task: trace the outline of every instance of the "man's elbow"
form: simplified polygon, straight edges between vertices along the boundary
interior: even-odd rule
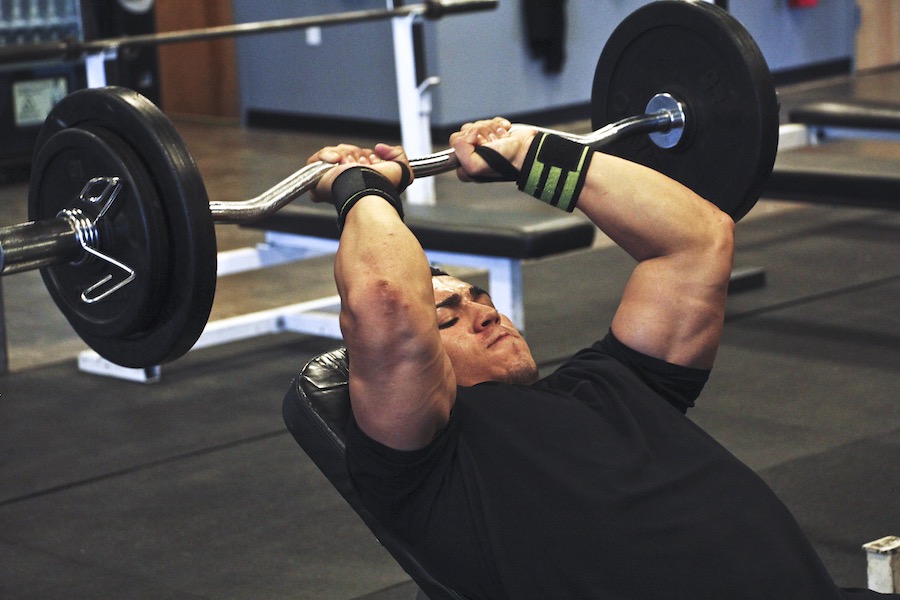
[[[371,347],[378,346],[391,347],[414,335],[418,325],[416,321],[417,305],[410,296],[410,291],[390,280],[377,276],[365,281],[359,281],[342,294],[340,317],[341,328],[345,339],[352,339]]]
[[[733,264],[735,237],[735,222],[730,216],[719,210],[715,210],[711,216],[705,234],[704,252],[711,264],[715,265],[721,277],[729,280]]]
[[[733,254],[735,233],[735,222],[728,214],[718,209],[714,214],[713,224],[710,227],[714,245],[729,254]]]

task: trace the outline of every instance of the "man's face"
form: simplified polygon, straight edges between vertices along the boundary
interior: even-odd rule
[[[451,361],[459,385],[468,386],[487,381],[495,381],[511,383],[532,383],[538,379],[538,370],[527,343],[509,319],[496,311],[490,298],[484,290],[450,276],[432,277],[439,328],[444,347]]]

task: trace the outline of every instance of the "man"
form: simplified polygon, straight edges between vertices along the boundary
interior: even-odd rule
[[[578,208],[637,261],[606,336],[541,380],[527,344],[511,322],[495,310],[487,293],[456,278],[432,274],[421,246],[403,222],[398,193],[412,178],[403,149],[378,144],[373,151],[347,146],[325,148],[309,159],[341,163],[319,182],[314,199],[336,204],[342,229],[334,274],[342,301],[341,324],[350,359],[349,385],[353,416],[347,443],[348,467],[365,505],[416,551],[420,562],[441,581],[468,599],[696,598],[838,599],[854,593],[838,590],[788,510],[755,474],[686,418],[712,367],[720,339],[732,261],[734,223],[728,216],[683,186],[654,171],[526,128],[514,129],[502,118],[464,125],[450,140],[461,165],[458,174],[463,181],[516,180],[521,190],[560,207]]]

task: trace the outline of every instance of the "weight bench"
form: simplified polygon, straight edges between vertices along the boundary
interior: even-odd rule
[[[350,416],[350,404],[347,381],[349,365],[345,347],[315,357],[306,364],[292,383],[284,398],[283,405],[284,422],[299,445],[360,517],[384,547],[420,588],[416,598],[420,600],[465,600],[461,596],[435,580],[410,552],[406,544],[392,535],[362,504],[349,477],[345,460],[346,427]]]
[[[525,327],[522,273],[522,263],[592,247],[597,229],[587,218],[579,214],[570,214],[536,201],[530,201],[517,192],[505,195],[502,191],[485,186],[470,186],[470,193],[478,195],[466,199],[448,198],[435,205],[407,204],[405,221],[423,246],[430,262],[439,265],[471,267],[487,270],[489,292],[497,309],[509,317],[524,333]],[[218,252],[217,277],[333,254],[337,251],[339,236],[333,207],[299,200],[267,217],[243,227],[265,230],[265,242],[254,247]],[[315,300],[209,322],[193,348],[197,349],[286,331],[341,339],[338,317],[339,296],[333,295]],[[91,350],[79,354],[78,364],[81,371],[142,382],[156,382],[161,377],[161,368],[131,369],[112,364]]]
[[[837,102],[833,101],[817,102],[797,107],[788,111],[788,120],[793,123],[801,123],[815,130],[818,137],[835,138],[841,137],[886,139],[900,141],[900,104],[858,100]]]
[[[900,104],[859,101],[846,102],[818,102],[796,107],[788,112],[790,123],[782,126],[782,139],[788,132],[796,142],[782,145],[765,191],[776,196],[827,204],[894,209],[900,208],[900,161],[893,157],[900,155],[900,146],[894,151],[885,152],[884,148],[900,143]]]

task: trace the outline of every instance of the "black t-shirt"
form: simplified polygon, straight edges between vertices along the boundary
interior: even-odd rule
[[[762,480],[684,415],[706,382],[708,372],[676,366],[636,353],[610,336],[576,355],[554,373],[531,386],[488,383],[459,389],[449,423],[425,449],[409,452],[393,450],[373,441],[352,423],[347,442],[348,467],[362,499],[371,512],[415,549],[417,557],[433,576],[467,598],[491,600],[563,599],[758,599],[823,600],[842,597],[797,523]]]

